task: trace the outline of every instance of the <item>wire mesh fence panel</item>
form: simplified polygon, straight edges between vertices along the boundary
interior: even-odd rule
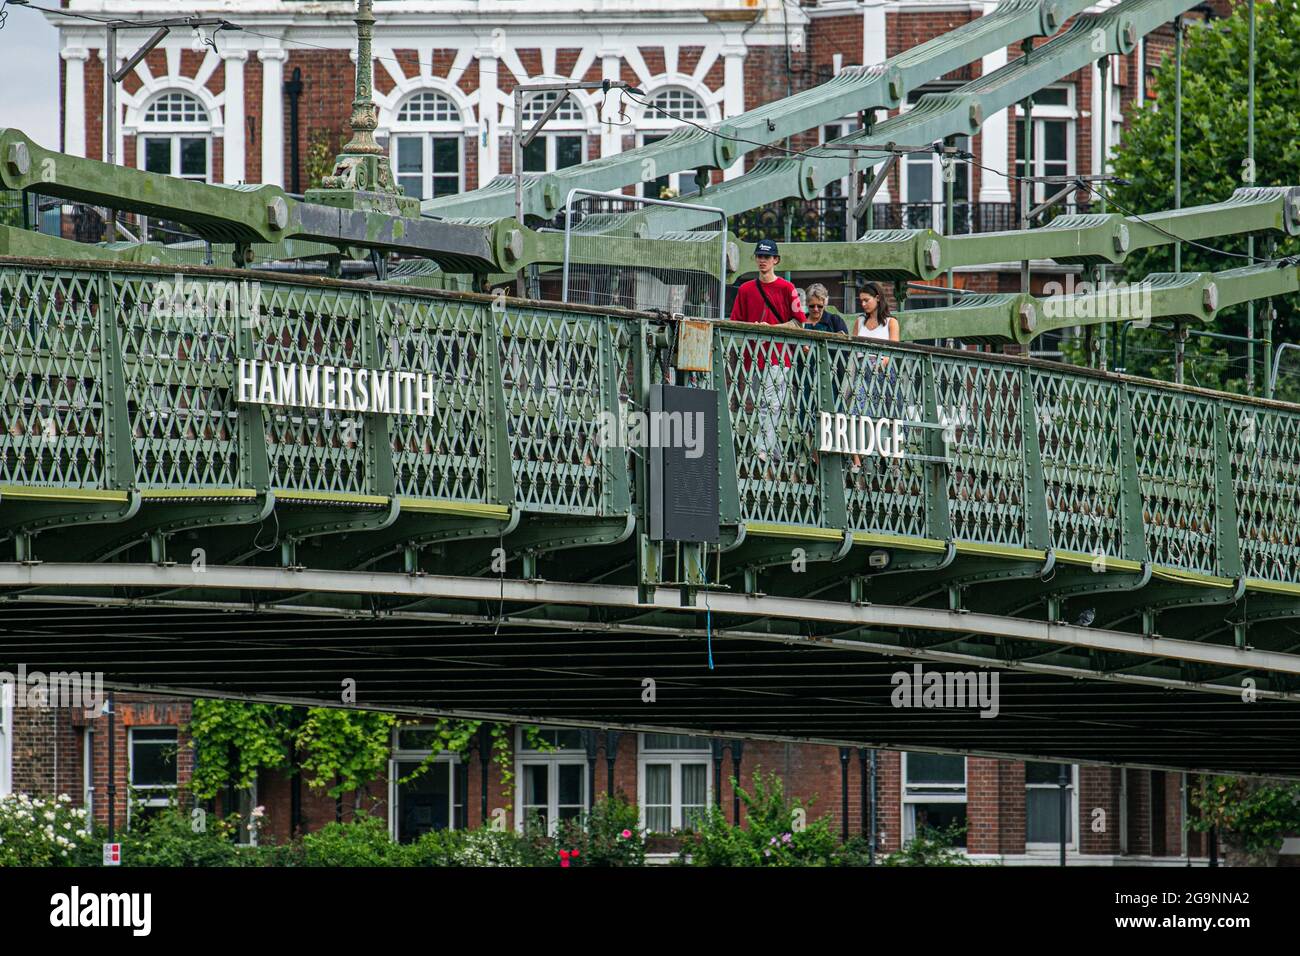
[[[716,220],[693,231],[654,233],[642,214],[651,205],[680,206],[684,204],[611,193],[572,190],[562,217],[565,254],[560,277],[559,299],[568,303],[621,307],[640,311],[657,310],[699,318],[717,319],[725,312],[725,277],[727,246],[727,223],[723,211],[691,204],[689,208],[717,214]]]

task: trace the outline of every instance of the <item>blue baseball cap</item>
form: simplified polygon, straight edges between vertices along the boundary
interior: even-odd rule
[[[754,256],[778,256],[778,247],[776,242],[771,239],[763,239],[758,242],[755,249]]]

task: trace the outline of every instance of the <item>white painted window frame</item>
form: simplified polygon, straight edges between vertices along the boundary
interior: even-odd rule
[[[636,146],[641,147],[646,145],[646,135],[656,140],[688,124],[668,117],[646,104],[636,121]],[[674,90],[688,93],[698,102],[705,116],[709,115],[709,104],[699,91],[678,83],[669,82],[649,91],[645,97],[647,104],[651,102],[662,93]],[[696,194],[694,179],[696,171],[692,169],[668,173],[669,188],[676,190],[678,197]],[[643,181],[638,186],[638,195],[644,198],[660,199],[660,196],[646,196],[647,183]],[[695,122],[707,125],[709,120],[695,119]],[[690,188],[691,192],[686,192],[684,186]]]
[[[13,729],[14,685],[6,682],[0,685],[0,798],[12,793],[12,741]]]
[[[1078,851],[1080,823],[1079,816],[1079,765],[1071,764],[1070,804],[1071,838],[1066,844],[1067,851]],[[1032,789],[1041,790],[1059,790],[1058,783],[1040,784],[1033,784],[1026,782],[1025,827],[1027,852],[1037,850],[1059,850],[1060,842],[1029,842],[1028,837],[1028,820],[1029,810],[1027,792]]]
[[[251,811],[258,806],[258,782],[255,775],[250,786],[236,792],[240,794],[247,792],[249,796],[248,804],[250,812],[247,818],[240,817],[240,829],[236,842],[242,846],[258,846],[258,831],[255,826],[251,831],[249,827],[253,822]],[[238,807],[232,809],[239,810]]]
[[[421,144],[421,183],[423,194],[426,198],[433,196],[434,173],[433,168],[433,143],[435,139],[456,141],[457,147],[456,193],[465,192],[466,160],[465,135],[465,118],[459,105],[443,90],[431,87],[422,87],[408,92],[397,105],[393,113],[394,119],[388,131],[388,148],[394,179],[399,180],[404,174],[398,172],[398,140],[402,138],[418,138]],[[446,99],[455,111],[455,116],[449,120],[398,120],[402,110],[409,102],[425,93],[434,93]],[[451,178],[441,175],[437,178]]]
[[[398,763],[424,761],[432,755],[432,749],[398,749],[399,732],[432,729],[431,725],[409,725],[393,729],[390,745],[391,749],[388,764],[388,811],[390,837],[395,841],[399,839],[398,826],[399,816]],[[457,830],[457,796],[458,768],[461,762],[459,754],[443,752],[433,761],[437,765],[448,765],[449,783],[448,829]],[[435,769],[431,767],[426,773]]]
[[[86,811],[88,818],[93,819],[95,799],[94,762],[94,745],[96,734],[92,727],[88,726],[83,731],[82,740],[83,807]]]
[[[637,801],[640,815],[640,824],[643,830],[647,827],[646,806],[646,768],[650,765],[669,765],[671,769],[670,798],[670,831],[683,829],[682,782],[682,766],[703,764],[706,769],[706,780],[705,809],[715,805],[712,752],[707,740],[701,748],[692,750],[674,749],[650,749],[645,745],[645,733],[638,733]]]
[[[585,749],[561,749],[550,751],[529,750],[525,747],[526,739],[523,729],[518,726],[515,731],[515,769],[516,777],[514,814],[517,831],[522,833],[526,822],[525,797],[525,768],[529,766],[544,766],[548,768],[546,817],[550,834],[556,834],[558,826],[558,772],[554,769],[562,766],[580,766],[582,770],[581,802],[583,820],[590,809],[589,796],[590,792],[589,767]]]
[[[146,140],[170,140],[170,175],[180,178],[211,183],[213,179],[213,145],[214,131],[211,112],[198,96],[187,90],[168,87],[154,93],[140,111],[141,120],[135,131],[137,169],[146,170]],[[143,118],[157,101],[177,92],[197,102],[205,118],[202,122],[190,123],[170,121],[147,121]],[[182,176],[180,139],[203,139],[205,146],[205,171],[202,179],[192,175]]]
[[[1067,93],[1067,105],[1044,105],[1035,103],[1032,111],[1034,153],[1030,165],[1030,175],[1043,175],[1045,160],[1044,150],[1045,142],[1044,121],[1066,121],[1066,175],[1074,175],[1077,169],[1078,93],[1075,83],[1049,85],[1050,89],[1064,89]],[[1024,118],[1023,106],[1017,104],[1013,111],[1011,132],[1013,137],[1019,121]],[[1047,184],[1037,184],[1034,202],[1040,202],[1046,199],[1048,192]],[[1019,156],[1010,164],[1013,175],[1017,175]]]
[[[901,789],[900,812],[900,831],[902,844],[906,845],[916,834],[914,809],[916,805],[937,803],[968,804],[969,769],[967,758],[963,757],[963,780],[961,784],[909,784],[907,763],[909,754],[904,750],[900,756],[900,773]],[[927,787],[931,792],[912,791],[911,787]]]
[[[171,725],[151,725],[128,728],[127,741],[128,787],[128,827],[134,811],[138,808],[165,808],[171,805],[173,797],[179,789],[179,765],[177,765],[177,784],[138,786],[134,781],[135,755],[134,750],[137,733],[144,731],[151,732],[169,730],[175,734],[174,746],[179,747],[179,728]],[[143,797],[139,796],[142,791],[155,795]],[[155,742],[149,746],[158,746]],[[178,760],[179,754],[174,759]]]

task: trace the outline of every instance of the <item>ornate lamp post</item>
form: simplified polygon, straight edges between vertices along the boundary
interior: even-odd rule
[[[372,67],[373,0],[358,0],[356,18],[358,44],[354,100],[350,122],[353,135],[336,158],[332,174],[323,178],[321,188],[307,190],[307,201],[354,209],[373,211],[408,217],[419,216],[419,199],[406,197],[394,180],[386,151],[375,141],[374,132],[378,125],[377,110],[372,100]]]

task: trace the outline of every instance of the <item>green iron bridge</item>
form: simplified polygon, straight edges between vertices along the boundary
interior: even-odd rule
[[[1188,0],[1127,0],[1094,17],[1077,0],[1015,1],[896,58],[704,129],[559,173],[523,177],[521,223],[507,181],[424,205],[399,195],[378,152],[344,152],[327,187],[296,198],[273,186],[215,187],[46,151],[17,130],[0,130],[0,187],[181,223],[235,269],[197,265],[209,251],[128,240],[89,244],[0,227],[0,669],[103,671],[110,686],[313,704],[341,704],[341,682],[356,681],[355,705],[391,711],[1300,777],[1300,407],[1006,356],[476,294],[525,270],[564,263],[563,235],[536,228],[575,186],[612,190],[635,184],[650,158],[659,173],[730,166],[747,150],[859,110],[897,106],[911,89],[1017,40],[1026,53],[997,71],[830,145],[915,144],[978,131],[984,118],[1115,52],[1190,8]],[[1239,190],[1210,205],[1145,214],[1060,216],[1044,228],[962,237],[921,230],[869,230],[855,242],[782,244],[783,268],[931,281],[952,267],[1044,258],[1090,270],[1122,267],[1132,250],[1232,235],[1300,235],[1300,187],[1278,185]],[[1048,299],[1025,290],[899,313],[904,339],[1026,344],[1051,328],[1133,321],[1095,291]],[[1224,308],[1300,291],[1297,262],[1262,258],[1235,270],[1147,276],[1140,320],[1211,325]],[[748,174],[704,190],[697,201],[735,215],[775,197],[811,196],[850,171],[849,152],[831,148],[756,164]],[[614,426],[656,410],[664,385],[708,410],[702,483],[688,488]],[[573,236],[580,254],[616,265],[673,264],[695,214],[678,208],[626,216],[614,235]],[[895,675],[917,663],[932,671],[998,675],[999,714],[892,706]],[[899,421],[889,456],[823,451],[824,427],[866,414]],[[287,275],[248,267],[257,260],[374,260],[377,281]],[[665,499],[711,528],[704,541],[671,540],[658,525]],[[760,365],[771,352],[790,359],[786,399],[770,415]],[[753,248],[731,242],[726,279],[742,275]],[[359,74],[369,70],[369,21],[359,15]],[[286,398],[308,380],[335,401]],[[385,255],[409,260],[385,278]]]
[[[357,679],[363,706],[1007,753],[1195,768],[1294,772],[1300,598],[1300,408],[1016,358],[713,323],[711,372],[675,372],[673,322],[648,315],[328,279],[281,279],[248,271],[6,259],[0,262],[0,353],[4,364],[0,458],[1,644],[6,664],[103,670],[123,686],[328,702],[344,678]],[[598,423],[648,406],[652,387],[668,378],[716,394],[719,543],[671,545],[650,538],[646,505],[653,483],[645,451],[613,446]],[[433,415],[333,412],[240,402],[239,360],[431,372]],[[891,709],[887,699],[901,658],[941,669],[993,668],[1003,675],[1000,717]],[[888,358],[875,398],[905,422],[901,458],[816,454],[818,415],[851,411],[865,371]],[[753,347],[766,336],[793,355],[791,390],[766,461]],[[238,308],[210,308],[233,288],[245,289]],[[644,679],[657,681],[655,703],[642,702]]]

